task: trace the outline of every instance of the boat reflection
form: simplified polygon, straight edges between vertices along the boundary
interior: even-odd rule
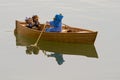
[[[62,63],[66,60],[63,59],[63,54],[55,52],[51,52],[51,54],[47,54],[47,51],[44,50],[40,50],[48,57],[54,57],[59,65],[64,64]],[[39,47],[35,47],[27,46],[26,49],[26,54],[30,54],[28,55],[35,54],[35,55],[39,54],[39,49],[40,51]]]
[[[98,54],[97,53],[94,45],[92,44],[80,44],[68,43],[56,42],[46,41],[40,40],[37,46],[31,47],[30,45],[35,43],[35,40],[30,39],[20,35],[17,35],[15,32],[16,42],[16,46],[25,46],[26,48],[26,54],[35,54],[35,55],[39,54],[40,49],[47,57],[54,57],[59,65],[61,65],[64,61],[63,56],[64,54],[71,55],[75,55],[84,56],[92,58],[98,58]],[[52,54],[46,54],[50,52]]]

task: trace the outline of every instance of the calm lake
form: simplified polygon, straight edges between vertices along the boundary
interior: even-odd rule
[[[119,29],[120,23],[120,0],[1,0],[0,3],[0,29],[0,47],[1,51],[0,56],[0,80],[120,80],[120,53],[119,48],[120,42],[120,27]],[[14,34],[15,24],[15,20],[19,20],[24,21],[26,17],[30,17],[37,14],[40,18],[40,23],[44,23],[53,19],[54,15],[58,13],[62,13],[64,15],[63,22],[65,24],[82,28],[98,31],[98,34],[94,45],[70,44],[66,43],[48,42],[41,42],[41,45],[39,45],[39,48],[31,49],[26,45],[28,44],[23,41],[20,43],[17,39],[16,41],[16,37]],[[29,52],[32,50],[34,52]],[[28,43],[29,45],[29,41],[28,39]]]

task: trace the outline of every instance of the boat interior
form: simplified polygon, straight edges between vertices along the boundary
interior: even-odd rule
[[[90,30],[79,28],[77,28],[71,27],[67,25],[63,25],[62,28],[62,33],[92,33],[95,32]],[[24,22],[20,22],[20,26],[21,25],[25,27],[26,25],[26,23]],[[46,28],[49,28],[50,26],[51,25],[46,25]],[[44,24],[41,24],[40,27],[43,28]],[[35,29],[37,28],[32,28]]]

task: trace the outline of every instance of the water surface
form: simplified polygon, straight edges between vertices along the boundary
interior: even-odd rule
[[[0,24],[0,39],[1,47],[0,45],[1,50],[0,57],[0,79],[3,80],[36,80],[40,79],[45,80],[119,80],[120,78],[120,68],[119,70],[120,64],[120,57],[119,59],[120,53],[119,48],[120,42],[119,27],[120,15],[119,17],[120,11],[120,1],[118,0],[90,0],[92,1],[86,0],[53,0],[13,0],[7,1],[9,0],[3,0],[5,1],[0,1],[0,19],[1,17]],[[91,29],[99,32],[97,37],[95,43],[94,47],[98,56],[98,58],[90,57],[85,56],[87,55],[75,55],[63,54],[62,56],[65,61],[60,65],[57,63],[55,58],[46,56],[42,51],[43,50],[40,50],[38,55],[32,54],[30,55],[26,54],[26,46],[16,46],[16,37],[14,36],[15,22],[16,19],[20,20],[24,20],[26,16],[31,16],[35,14],[39,15],[40,17],[41,23],[45,23],[47,21],[51,20],[56,13],[62,13],[64,16],[63,23],[67,24],[67,25],[85,28],[87,29]],[[72,48],[74,52],[76,48]],[[51,54],[51,52],[47,52],[47,54]],[[85,51],[82,48],[83,52]],[[57,49],[52,49],[55,50]]]

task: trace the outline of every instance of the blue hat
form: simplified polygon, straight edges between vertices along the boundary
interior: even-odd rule
[[[61,14],[56,14],[55,16],[55,20],[62,21],[63,15]]]

